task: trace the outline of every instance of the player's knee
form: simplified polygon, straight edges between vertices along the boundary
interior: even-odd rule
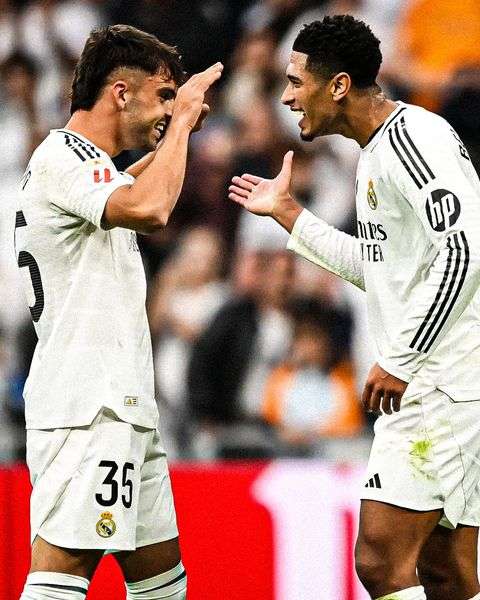
[[[418,564],[418,574],[420,580],[425,587],[426,584],[433,585],[444,585],[451,577],[452,573],[451,569],[447,569],[446,565],[428,561],[420,558]]]
[[[357,540],[355,551],[355,566],[358,577],[367,590],[371,590],[372,588],[376,588],[382,577],[382,575],[385,571],[386,556],[380,550],[379,545],[372,539],[366,540],[364,536]]]
[[[170,600],[186,600],[187,582],[187,578],[185,570],[181,562],[171,570],[148,579],[136,582],[126,583],[127,593],[127,600],[160,600],[166,598]]]
[[[385,566],[381,558],[374,553],[363,548],[357,551],[355,557],[355,567],[358,577],[365,588],[369,591],[377,589],[383,580],[382,574],[385,574]]]
[[[20,600],[85,600],[89,585],[89,581],[82,577],[67,574],[50,572],[35,572],[28,575]]]
[[[418,563],[418,576],[423,586],[433,594],[437,590],[441,591],[439,597],[443,595],[446,589],[456,590],[477,585],[478,581],[477,568],[474,560],[469,556],[461,556],[450,557],[448,563],[440,563],[437,561],[430,561],[421,557]]]
[[[386,588],[395,589],[402,589],[409,586],[412,581],[412,575],[415,571],[414,565],[396,560],[388,551],[382,540],[372,540],[360,539],[357,543],[355,551],[355,566],[357,574],[360,580],[369,593],[375,597],[381,595],[380,591]]]

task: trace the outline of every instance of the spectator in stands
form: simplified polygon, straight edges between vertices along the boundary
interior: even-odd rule
[[[17,13],[14,9],[12,0],[0,0],[0,62],[2,62],[15,50],[15,46],[17,34],[18,17]]]
[[[155,371],[157,387],[161,401],[163,401],[162,416],[171,452],[175,455],[181,454],[184,448],[186,408],[186,370],[190,357],[192,346],[217,311],[229,296],[229,287],[221,277],[223,269],[222,259],[223,253],[221,239],[215,231],[204,227],[196,227],[184,233],[176,250],[156,277],[149,305],[149,318],[155,346]]]
[[[294,19],[301,13],[312,5],[323,4],[328,0],[257,0],[246,10],[242,16],[242,22],[243,28],[247,31],[261,32],[268,30],[272,32],[278,40],[281,37]]]
[[[256,253],[256,263],[249,265],[258,271],[253,284],[247,294],[231,300],[220,310],[194,346],[188,373],[188,386],[190,410],[197,426],[196,448],[202,442],[202,452],[206,452],[204,444],[209,447],[208,454],[220,456],[268,455],[274,453],[271,437],[261,424],[261,408],[264,386],[269,372],[273,365],[285,358],[291,341],[292,323],[289,311],[293,288],[295,258],[289,253],[283,251],[271,253]]]
[[[246,108],[250,103],[252,98],[256,98],[265,94],[271,90],[275,81],[276,74],[272,67],[272,58],[275,54],[275,39],[269,30],[260,32],[247,32],[238,44],[231,63],[232,73],[224,87],[223,98],[225,110],[233,117],[241,119]]]
[[[0,463],[24,458],[24,446],[25,442],[24,423],[19,425],[12,421],[10,409],[11,401],[11,366],[9,356],[7,349],[8,343],[4,335],[4,331],[0,326]]]
[[[296,322],[290,354],[285,362],[273,369],[267,381],[263,402],[262,413],[267,422],[276,427],[288,454],[307,456],[321,453],[329,438],[340,438],[356,436],[362,429],[362,412],[357,397],[352,367],[348,360],[339,361],[331,330],[336,318],[333,312],[323,310],[317,305],[315,313],[305,314]]]
[[[454,81],[458,73],[469,67],[480,68],[480,6],[477,0],[462,0],[461,4],[455,0],[408,0],[397,30],[397,44],[395,53],[390,64],[386,65],[383,72],[407,90],[409,99],[412,103],[421,105],[430,110],[438,111],[448,90]]]
[[[105,4],[109,22],[126,23],[153,33],[160,39],[169,44],[178,46],[183,56],[184,63],[189,72],[197,72],[218,61],[225,62],[225,58],[230,56],[237,40],[239,16],[248,0],[237,0],[233,2],[226,2],[222,0],[195,1],[187,0],[135,0],[106,0]]]
[[[93,28],[102,24],[101,2],[93,0],[30,0],[22,3],[24,5],[18,14],[16,46],[33,57],[40,66],[40,75],[38,84],[37,107],[45,133],[51,128],[57,127],[66,120],[70,104],[67,97],[70,89],[73,67],[79,56],[88,35]]]
[[[269,96],[255,96],[245,105],[237,121],[238,134],[236,148],[236,154],[233,166],[235,172],[254,172],[263,177],[271,177],[282,158],[282,153],[285,148],[283,141],[278,132],[279,128],[275,113]],[[288,236],[264,220],[243,210],[240,216],[237,234],[237,242],[242,251],[248,250],[252,251],[263,250],[268,251],[283,250],[286,246]]]
[[[17,329],[25,319],[31,317],[25,303],[23,288],[20,284],[20,275],[13,250],[16,203],[19,182],[25,169],[27,158],[37,144],[41,134],[35,102],[39,73],[35,61],[23,52],[15,51],[0,66],[0,129],[2,133],[0,137],[0,215],[0,279],[2,283],[2,293],[0,299],[0,319],[4,324],[4,331],[9,358],[8,362],[11,368],[15,370],[17,366],[15,345]]]

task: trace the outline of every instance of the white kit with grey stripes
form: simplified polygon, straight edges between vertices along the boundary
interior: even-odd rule
[[[409,383],[409,393],[439,388],[454,400],[467,401],[480,399],[480,298],[478,291],[480,280],[480,183],[465,147],[456,133],[444,119],[419,107],[398,102],[398,107],[362,149],[357,171],[356,198],[358,238],[337,231],[305,210],[299,217],[291,234],[288,247],[310,260],[345,278],[366,291],[370,330],[379,364],[388,372]]]

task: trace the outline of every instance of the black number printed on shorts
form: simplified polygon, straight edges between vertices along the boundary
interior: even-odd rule
[[[113,506],[118,501],[119,495],[119,485],[115,477],[119,469],[119,467],[117,463],[113,461],[101,460],[98,467],[108,468],[109,470],[102,484],[104,486],[110,486],[109,494],[97,493],[95,495],[96,500],[101,506],[108,507]],[[134,465],[128,462],[123,465],[122,474],[122,487],[124,491],[121,496],[122,502],[125,508],[130,508],[132,504],[133,494],[133,481],[128,476],[128,471],[134,471]]]

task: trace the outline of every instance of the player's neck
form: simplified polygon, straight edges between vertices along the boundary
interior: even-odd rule
[[[117,133],[115,124],[112,119],[106,117],[106,115],[99,114],[95,107],[89,111],[83,110],[79,110],[74,113],[66,124],[66,128],[76,132],[86,138],[96,146],[104,151],[110,156],[117,156],[123,149]]]
[[[344,115],[344,122],[341,133],[346,137],[355,139],[362,148],[366,146],[371,139],[373,135],[387,119],[390,114],[398,108],[398,104],[384,96],[382,92],[373,95],[367,94],[358,96],[351,104]]]

